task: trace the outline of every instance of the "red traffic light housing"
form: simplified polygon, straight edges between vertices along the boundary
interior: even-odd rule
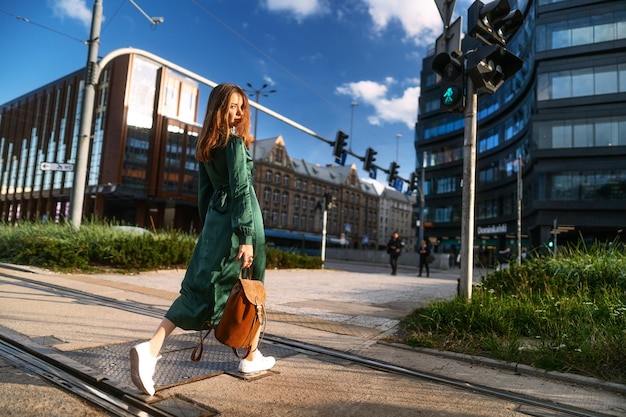
[[[413,192],[414,191],[418,191],[419,189],[419,182],[418,184],[419,179],[418,175],[416,172],[412,172],[410,176],[409,187],[409,191]]]
[[[399,166],[394,160],[390,165],[388,177],[388,184],[393,187],[393,185],[395,181],[398,177],[398,172]]]
[[[468,55],[467,69],[468,75],[471,79],[477,93],[484,93],[493,94],[502,85],[505,80],[509,78],[523,66],[523,60],[518,57],[503,47],[498,45],[485,45],[480,47],[472,53]]]
[[[333,145],[333,156],[336,158],[341,159],[347,145],[347,140],[349,136],[345,133],[342,130],[337,131],[335,142],[334,140]]]
[[[504,46],[508,37],[517,31],[523,23],[523,14],[517,9],[511,10],[510,0],[498,0],[485,4],[478,0],[476,0],[468,10],[468,35],[477,39],[486,45],[490,45],[494,42],[502,46]]]
[[[374,167],[374,161],[376,160],[375,156],[377,153],[373,148],[369,147],[366,151],[363,168],[365,172],[371,172]]]

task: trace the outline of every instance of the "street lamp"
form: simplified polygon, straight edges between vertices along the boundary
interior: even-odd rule
[[[260,89],[256,89],[249,83],[246,84],[253,91],[249,92],[249,97],[255,97],[255,101],[258,105],[260,96],[268,97],[270,93],[274,93],[277,91],[274,89],[267,91],[264,90],[269,86],[264,83]],[[256,142],[257,138],[258,113],[258,108],[255,108],[255,112],[254,135],[254,141]],[[253,150],[253,155],[256,150],[256,144]],[[255,159],[254,155],[253,156],[253,160]]]
[[[354,109],[357,105],[358,107],[358,103],[353,101],[351,104],[351,113],[350,132],[350,136],[349,134],[350,141],[349,150],[352,151],[352,150],[351,146],[353,141],[352,134],[353,127]]]
[[[403,135],[399,133],[397,134],[396,135],[397,140],[396,155],[396,162],[398,162],[399,156],[399,141],[403,136]]]

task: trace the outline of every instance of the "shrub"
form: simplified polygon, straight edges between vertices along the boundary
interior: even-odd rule
[[[471,301],[458,298],[434,303],[427,307],[416,310],[402,322],[408,344],[490,356],[507,361],[523,363],[550,370],[575,372],[619,383],[626,382],[626,305],[626,256],[618,245],[594,245],[588,248],[580,245],[562,251],[555,257],[537,257],[521,265],[512,265],[508,268],[488,274],[481,284],[475,287]]]
[[[67,271],[77,270],[86,272],[102,269],[115,269],[123,271],[138,271],[179,267],[185,267],[190,259],[197,241],[197,236],[174,230],[142,233],[133,232],[94,222],[86,222],[77,230],[71,224],[37,223],[25,223],[7,224],[0,226],[0,261],[47,268],[52,270]],[[267,249],[267,268],[321,268],[321,258],[288,253],[275,249]]]

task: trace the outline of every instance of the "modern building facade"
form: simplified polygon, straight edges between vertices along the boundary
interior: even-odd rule
[[[156,63],[134,54],[128,54],[116,58],[103,69],[97,91],[92,137],[90,144],[84,208],[84,217],[104,218],[157,228],[168,226],[189,230],[199,226],[197,210],[197,162],[195,158],[195,138],[201,129],[196,123],[199,91],[196,83]],[[57,171],[44,168],[62,164],[72,165],[76,162],[79,121],[84,85],[84,70],[80,70],[5,104],[0,107],[0,221],[10,221],[46,219],[58,221],[67,218],[74,176],[73,171]]]
[[[524,60],[523,67],[493,95],[478,96],[475,237],[475,247],[482,246],[481,257],[508,247],[515,250],[517,242],[518,202],[521,206],[522,244],[526,247],[539,247],[556,238],[561,242],[624,239],[623,229],[626,222],[626,2],[620,0],[519,0],[511,3],[525,15],[524,24],[507,44],[508,49]],[[419,167],[425,166],[426,221],[433,226],[425,231],[447,249],[460,244],[462,199],[464,116],[439,112],[439,91],[431,67],[433,55],[423,60],[422,85],[415,141]],[[463,49],[469,48],[472,39],[464,39]]]

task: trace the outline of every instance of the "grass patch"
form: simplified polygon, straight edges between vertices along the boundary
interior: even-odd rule
[[[130,272],[176,268],[186,268],[197,241],[197,236],[176,230],[147,232],[141,233],[119,229],[114,225],[95,222],[84,222],[78,230],[68,223],[62,224],[32,222],[0,225],[0,262],[34,266],[62,272],[94,272],[115,270],[119,272]],[[288,253],[267,248],[267,268],[321,268],[321,258]]]
[[[474,287],[472,299],[468,301],[458,297],[449,301],[441,301],[416,310],[402,322],[407,344],[485,356],[506,361],[521,363],[548,370],[576,373],[618,383],[626,383],[626,274],[626,256],[622,245],[595,245],[588,248],[580,245],[564,249],[554,258],[534,258],[521,265],[512,265],[507,269],[490,273],[479,285]]]

